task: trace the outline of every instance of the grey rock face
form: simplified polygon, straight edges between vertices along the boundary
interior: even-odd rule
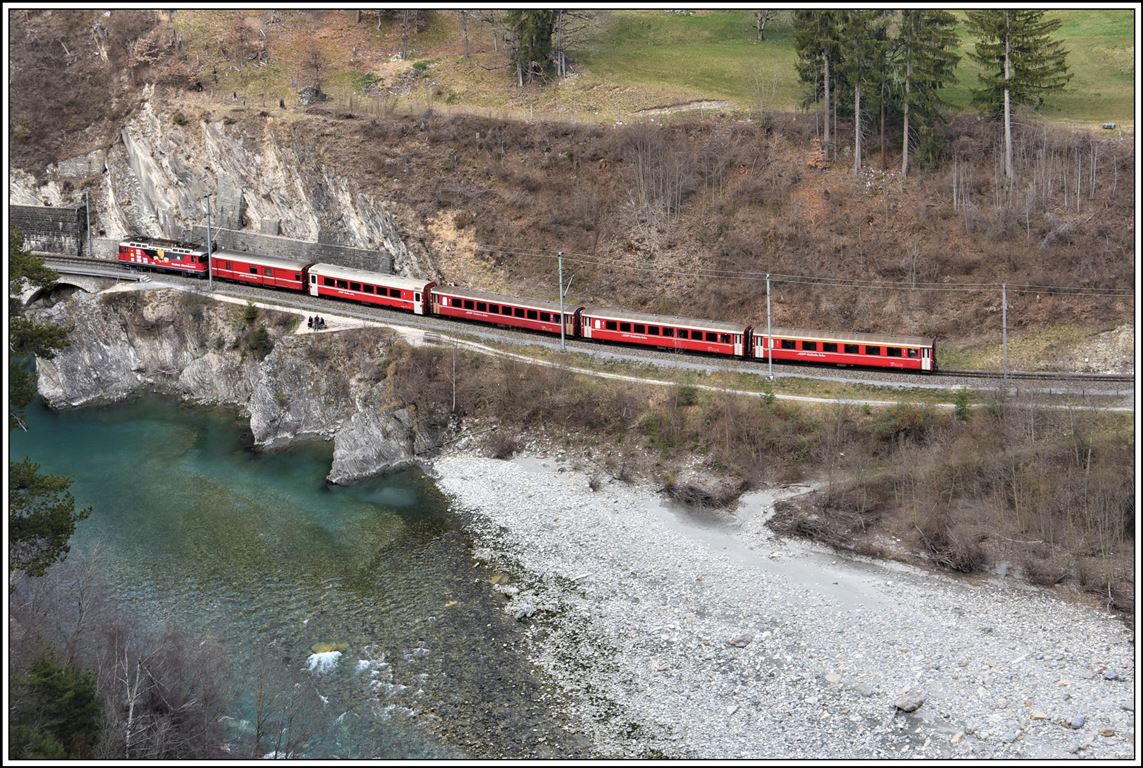
[[[52,360],[37,360],[40,391],[53,408],[117,400],[148,389],[175,394],[185,399],[236,405],[246,409],[257,445],[271,445],[298,439],[335,439],[335,452],[329,480],[341,483],[408,466],[438,445],[446,428],[430,426],[410,405],[386,402],[386,365],[393,334],[377,329],[357,329],[328,334],[279,337],[271,353],[261,360],[243,347],[243,336],[250,329],[235,320],[235,307],[176,292],[159,290],[97,296],[82,293],[43,312],[43,317],[74,326],[70,344]]]
[[[336,433],[332,466],[328,479],[335,483],[343,483],[369,476],[410,466],[416,463],[417,457],[435,448],[439,441],[439,432],[423,424],[412,407],[399,408],[371,408],[359,411]]]

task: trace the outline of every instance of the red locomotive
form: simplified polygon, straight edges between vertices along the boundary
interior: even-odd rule
[[[320,263],[312,263],[220,250],[215,247],[208,266],[214,278],[396,309],[420,315],[429,315],[559,335],[562,327],[566,337],[763,361],[796,361],[838,365],[936,371],[935,339],[780,328],[765,329],[747,324],[644,314],[625,310],[564,306],[561,319],[559,302],[523,298],[453,286],[439,286],[435,282]],[[133,236],[119,243],[118,260],[135,267],[207,277],[208,269],[205,247],[177,241]]]

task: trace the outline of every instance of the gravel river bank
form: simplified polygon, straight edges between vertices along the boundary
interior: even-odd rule
[[[589,475],[560,460],[525,456],[503,461],[466,455],[461,447],[435,461],[431,474],[467,515],[478,545],[475,556],[510,574],[512,581],[495,585],[527,635],[531,658],[556,684],[550,705],[567,716],[567,729],[590,737],[602,757],[755,758],[869,758],[1136,759],[1134,634],[1110,613],[1066,601],[1045,591],[991,579],[956,579],[895,564],[845,558],[807,543],[776,539],[764,524],[775,499],[808,490],[803,486],[749,493],[727,519],[699,519],[648,489],[606,480],[593,491]]]

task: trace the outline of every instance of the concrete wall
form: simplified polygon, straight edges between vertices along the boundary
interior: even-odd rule
[[[86,214],[83,206],[67,207],[57,207],[9,205],[9,226],[20,230],[24,233],[25,244],[30,250],[76,256],[84,255],[86,232]]]
[[[392,254],[382,251],[375,251],[324,243],[313,243],[277,236],[226,229],[212,229],[212,239],[226,250],[313,262],[320,262],[377,272],[391,273],[393,264]],[[206,227],[196,226],[184,232],[184,239],[195,243],[206,244]]]

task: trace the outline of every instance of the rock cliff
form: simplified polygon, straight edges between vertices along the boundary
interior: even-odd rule
[[[410,465],[439,445],[446,429],[419,417],[414,407],[390,399],[386,378],[395,335],[382,329],[356,329],[332,333],[293,335],[298,317],[260,309],[252,320],[244,308],[182,292],[159,290],[80,295],[42,311],[43,317],[72,326],[71,345],[49,360],[37,360],[39,388],[50,407],[60,408],[120,400],[144,391],[159,391],[193,401],[236,405],[248,415],[257,446],[281,446],[300,439],[333,439],[335,448],[329,480],[342,483]]]

